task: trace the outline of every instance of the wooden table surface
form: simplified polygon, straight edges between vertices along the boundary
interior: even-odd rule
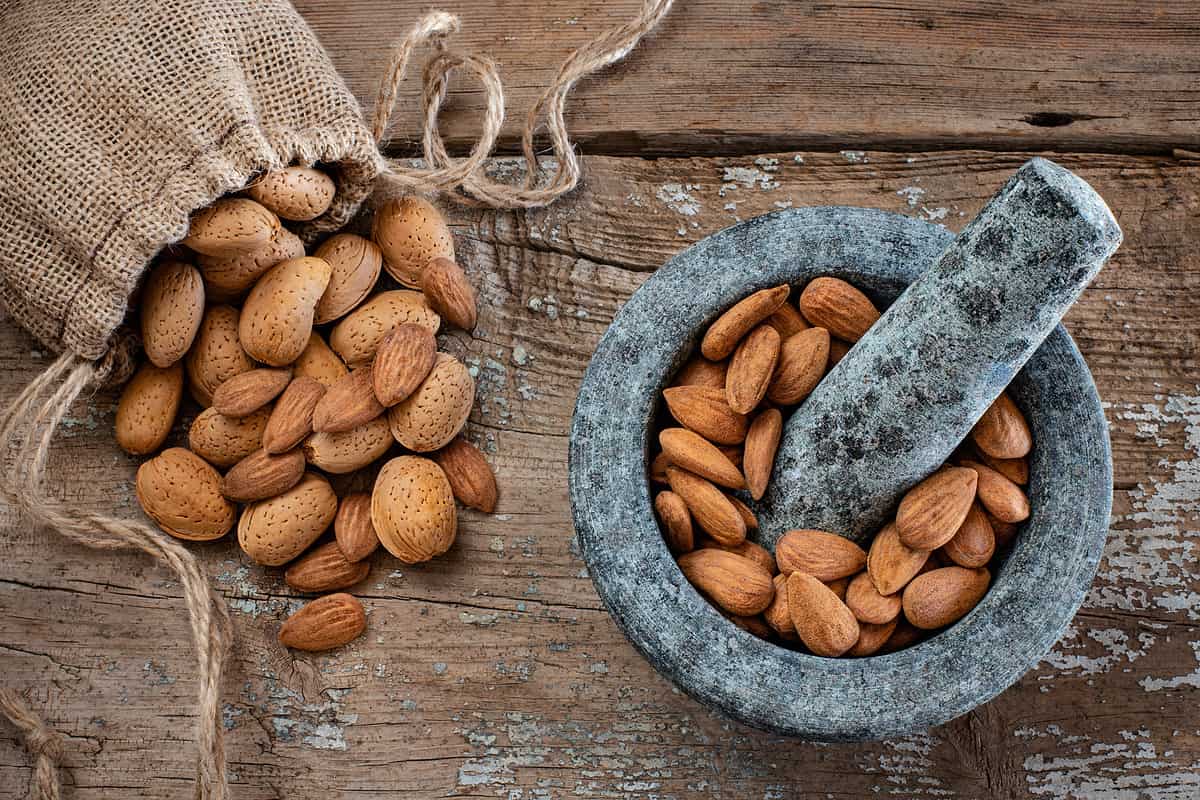
[[[443,345],[478,369],[478,406],[469,423],[498,472],[502,495],[496,515],[465,512],[450,556],[415,568],[378,555],[361,593],[370,611],[368,634],[344,649],[317,657],[283,650],[274,633],[298,600],[275,572],[253,566],[231,539],[195,548],[234,612],[238,645],[224,685],[227,746],[236,797],[771,798],[1196,798],[1200,792],[1200,373],[1200,17],[1195,2],[814,2],[683,2],[627,62],[577,87],[568,119],[586,156],[584,187],[552,208],[527,213],[453,212],[461,259],[480,291],[480,323],[473,335],[450,334]],[[566,487],[566,438],[574,397],[590,354],[618,307],[651,271],[680,249],[732,223],[787,206],[843,204],[899,211],[958,230],[1018,165],[1033,153],[1045,153],[1089,180],[1111,204],[1126,234],[1125,244],[1066,319],[1094,374],[1111,424],[1116,486],[1110,538],[1091,593],[1071,628],[1041,664],[990,704],[927,734],[857,745],[819,745],[772,737],[718,717],[671,687],[630,647],[601,606],[575,548]],[[67,798],[189,797],[193,763],[193,657],[178,583],[145,558],[84,550],[22,525],[5,507],[0,538],[0,683],[24,690],[68,742]],[[528,105],[568,51],[635,12],[636,0],[457,1],[441,4],[463,16],[462,42],[498,58],[510,103],[509,145]],[[80,506],[137,514],[130,481],[136,465],[110,442],[115,397],[101,392],[74,410],[53,457],[57,493]],[[356,93],[368,103],[388,46],[427,5],[411,0],[298,3]],[[52,358],[7,320],[0,327],[0,398],[6,402]],[[0,797],[22,797],[31,771],[10,727],[0,726]],[[479,91],[456,82],[444,128],[458,148],[469,142],[479,113]],[[390,135],[395,152],[410,150],[418,134],[411,79]]]

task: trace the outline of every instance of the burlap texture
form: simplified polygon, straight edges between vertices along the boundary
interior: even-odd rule
[[[259,172],[295,163],[322,163],[336,178],[340,190],[328,214],[310,224],[309,236],[344,225],[364,199],[383,164],[357,104],[305,22],[285,0],[0,0],[0,299],[15,318],[48,347],[93,360],[103,355],[145,266],[162,247],[185,236],[189,213],[244,185]]]

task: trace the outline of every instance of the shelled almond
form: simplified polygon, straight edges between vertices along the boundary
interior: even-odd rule
[[[139,323],[147,358],[121,395],[114,436],[128,453],[150,457],[137,471],[136,494],[144,510],[164,531],[182,540],[219,540],[236,526],[239,544],[252,561],[286,568],[285,581],[296,591],[324,595],[300,609],[281,627],[280,642],[296,649],[321,650],[347,643],[362,633],[367,619],[360,601],[343,592],[367,578],[372,554],[381,546],[410,565],[434,558],[453,546],[459,522],[455,503],[491,514],[499,492],[489,461],[463,435],[474,402],[475,380],[459,360],[438,350],[436,335],[443,321],[470,332],[477,318],[476,293],[455,257],[451,230],[434,205],[416,197],[386,202],[376,217],[372,239],[345,232],[329,236],[309,256],[301,237],[286,224],[321,218],[336,200],[337,183],[319,167],[295,166],[261,176],[240,195],[224,197],[194,215],[187,236],[150,271],[143,289]],[[200,409],[187,431],[187,446],[166,449],[186,390]],[[375,488],[338,494],[328,477],[366,471]],[[728,502],[727,523],[744,525],[737,509]],[[336,486],[362,486],[359,477]]]
[[[766,495],[786,419],[882,315],[866,294],[840,278],[825,276],[801,286],[793,303],[791,285],[762,288],[734,304],[705,331],[698,350],[663,391],[664,423],[656,437],[660,447],[647,468],[654,493],[654,510],[666,543],[685,577],[737,626],[761,638],[826,657],[864,657],[899,651],[960,620],[985,597],[1000,558],[1031,511],[1025,491],[1033,440],[1027,421],[1008,394],[1001,394],[951,460],[906,492],[893,517],[864,548],[833,531],[791,530],[779,537],[773,555],[753,541],[758,525],[752,504]]]

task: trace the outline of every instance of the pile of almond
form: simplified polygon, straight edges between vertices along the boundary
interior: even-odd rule
[[[309,257],[301,240],[283,223],[310,221],[325,212],[335,196],[335,181],[317,168],[292,167],[261,177],[239,196],[227,196],[193,215],[183,248],[173,249],[149,272],[142,288],[139,323],[146,359],[122,392],[116,415],[115,439],[129,454],[153,456],[138,468],[135,493],[144,511],[166,532],[185,541],[209,541],[225,536],[236,523],[239,545],[257,564],[286,567],[285,580],[297,592],[324,594],[288,618],[279,634],[285,646],[318,651],[349,642],[365,629],[365,609],[346,589],[366,579],[369,556],[380,546],[405,563],[423,562],[448,551],[457,535],[456,501],[490,514],[497,501],[496,479],[482,453],[460,435],[474,405],[475,380],[460,360],[439,351],[435,336],[443,322],[470,331],[476,323],[476,294],[455,259],[451,232],[436,208],[415,196],[387,202],[375,214],[371,239],[348,232],[330,236]],[[188,430],[187,446],[162,449],[180,412],[185,387],[201,409]],[[381,269],[399,286],[381,287]]]
[[[699,349],[662,394],[673,423],[657,431],[661,450],[650,464],[650,482],[670,487],[658,492],[653,503],[667,543],[685,577],[737,625],[760,637],[826,657],[861,656],[898,651],[959,620],[987,593],[998,552],[1009,545],[1030,510],[1025,491],[1032,437],[1024,416],[1006,394],[1001,394],[946,465],[907,492],[892,521],[876,534],[867,551],[836,532],[792,529],[779,538],[774,555],[746,537],[758,525],[753,511],[735,492],[758,501],[767,489],[786,418],[881,315],[869,298],[849,283],[829,276],[809,281],[793,306],[788,284],[758,291],[732,306],[707,329]]]

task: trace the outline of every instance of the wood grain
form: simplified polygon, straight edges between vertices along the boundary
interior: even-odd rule
[[[968,151],[906,154],[872,151],[859,154],[789,152],[757,157],[658,159],[588,157],[585,188],[552,209],[529,213],[455,212],[460,258],[479,290],[481,318],[474,336],[454,333],[441,344],[478,368],[478,406],[469,428],[498,471],[502,496],[496,515],[463,513],[459,541],[446,558],[408,568],[380,551],[360,592],[370,612],[367,635],[340,651],[317,656],[286,652],[274,641],[278,624],[299,601],[276,571],[254,567],[230,540],[194,547],[234,611],[238,647],[223,690],[236,797],[752,797],[1185,798],[1200,790],[1200,725],[1195,700],[1200,681],[1200,570],[1193,545],[1200,532],[1200,389],[1196,381],[1200,288],[1200,164],[1164,158],[1090,154],[1057,158],[1095,185],[1118,213],[1127,241],[1069,316],[1068,325],[1091,365],[1111,420],[1117,488],[1110,543],[1088,602],[1051,656],[993,703],[925,735],[861,745],[823,746],[774,738],[718,717],[668,685],[633,651],[601,606],[574,548],[566,488],[566,434],[576,391],[589,355],[615,312],[652,270],[687,245],[736,221],[791,205],[846,204],[890,209],[960,227],[1029,154]],[[0,681],[32,692],[34,703],[68,739],[67,798],[167,798],[191,791],[193,664],[178,586],[144,558],[82,550],[24,525],[5,507],[0,542]],[[110,442],[115,396],[105,391],[75,408],[53,456],[54,492],[83,507],[136,513],[130,483],[136,464]],[[51,358],[7,321],[0,324],[0,400],[7,402]],[[0,725],[0,797],[21,795],[29,767],[9,728]]]
[[[659,29],[625,62],[576,87],[567,118],[576,140],[590,153],[723,154],[803,147],[830,149],[890,147],[1156,151],[1200,147],[1200,17],[1190,2],[1130,3],[1122,0],[982,3],[966,0],[888,0],[884,2],[763,0],[751,3],[693,0],[677,3]],[[633,18],[640,0],[554,0],[535,4],[510,0],[491,3],[451,0],[435,5],[463,17],[456,45],[493,56],[501,67],[509,109],[504,141],[511,147],[532,104],[567,54],[599,33]],[[369,108],[392,41],[404,34],[429,4],[412,0],[355,0],[341,3],[301,0],[297,3],[356,94]],[[473,140],[483,108],[479,88],[463,79],[454,85],[443,123],[447,139],[461,150]],[[403,90],[391,134],[395,149],[411,150],[419,139],[418,68]]]

